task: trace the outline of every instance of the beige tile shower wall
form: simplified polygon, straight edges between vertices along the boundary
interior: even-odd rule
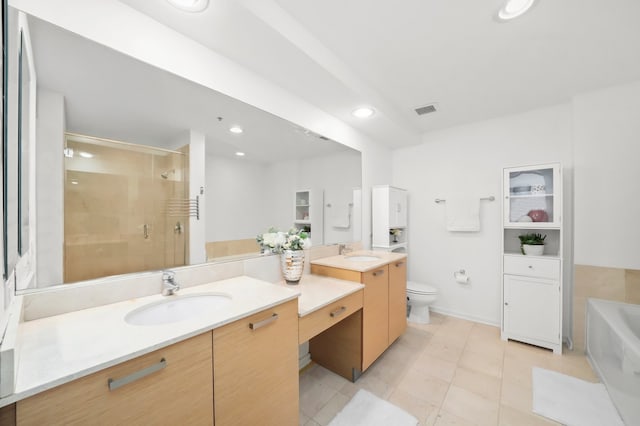
[[[185,165],[184,155],[164,152],[152,153],[147,150],[139,150],[126,146],[98,145],[70,140],[67,145],[77,151],[87,151],[95,155],[91,160],[76,156],[66,161],[65,204],[65,222],[64,283],[72,282],[126,273],[160,269],[184,265],[186,257],[186,237],[188,217],[167,217],[167,199],[185,197],[184,169]],[[175,231],[178,222],[185,225],[181,233]],[[143,235],[146,223],[148,231],[147,238]],[[166,172],[166,180],[161,177]]]
[[[640,270],[631,270],[583,265],[575,265],[575,274],[573,304],[573,336],[574,350],[584,351],[585,345],[586,303],[589,297],[615,301],[629,303],[640,304]]]

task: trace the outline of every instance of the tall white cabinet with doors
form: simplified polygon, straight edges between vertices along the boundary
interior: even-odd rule
[[[314,245],[323,244],[323,202],[324,196],[323,191],[315,190],[296,190],[295,197],[294,227],[306,231],[309,235]]]
[[[562,352],[562,248],[563,244],[562,213],[562,170],[559,162],[541,165],[505,168],[503,178],[503,302],[501,335],[504,340],[511,339],[551,349],[558,354]],[[521,250],[519,236],[533,233],[546,234],[544,252],[541,256],[524,255]]]
[[[391,251],[395,251],[399,249],[406,249],[407,213],[407,191],[402,189],[387,185],[375,186],[372,189],[372,247],[375,249],[381,249]]]

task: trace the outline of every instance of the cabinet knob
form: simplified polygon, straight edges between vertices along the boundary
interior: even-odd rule
[[[529,269],[533,269],[533,266],[531,265],[528,266]]]
[[[508,302],[505,302],[504,305],[507,306],[508,306]]]
[[[376,276],[384,274],[384,270],[380,269],[382,270],[380,270],[373,272],[373,276]]]

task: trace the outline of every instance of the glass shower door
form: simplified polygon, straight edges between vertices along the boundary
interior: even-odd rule
[[[64,283],[126,273],[161,269],[185,264],[186,242],[188,217],[169,217],[166,206],[171,198],[184,198],[187,186],[184,177],[186,159],[184,153],[89,137],[68,134],[66,139],[64,204],[65,208],[64,233]]]

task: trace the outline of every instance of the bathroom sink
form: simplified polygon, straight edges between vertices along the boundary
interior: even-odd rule
[[[345,258],[350,261],[361,262],[375,261],[380,260],[380,258],[376,256],[368,255],[355,255],[351,256],[346,256]]]
[[[131,325],[136,325],[149,326],[173,323],[200,316],[214,310],[220,309],[231,304],[231,297],[225,294],[218,294],[208,293],[206,294],[198,294],[179,296],[174,296],[162,301],[151,303],[138,308],[128,313],[125,317],[125,322]]]

